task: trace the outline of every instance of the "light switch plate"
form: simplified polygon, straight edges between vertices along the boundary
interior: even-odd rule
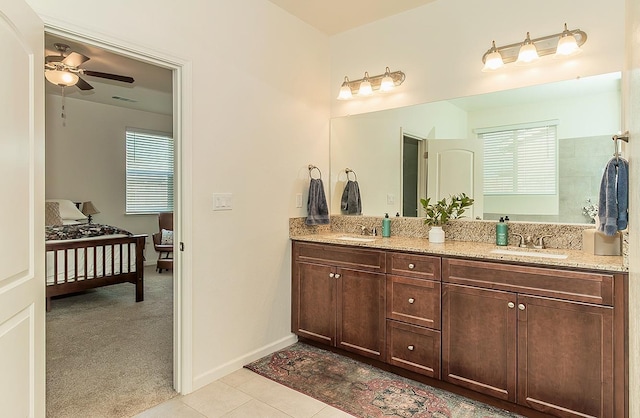
[[[390,205],[394,205],[395,203],[395,198],[394,194],[387,194],[387,204]]]
[[[232,210],[233,206],[233,197],[232,193],[213,193],[213,211],[228,210]]]
[[[299,193],[297,194],[296,195],[296,208],[302,208],[303,202],[302,195],[303,194]]]

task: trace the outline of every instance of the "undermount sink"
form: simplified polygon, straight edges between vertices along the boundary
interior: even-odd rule
[[[356,237],[346,236],[342,236],[337,238],[339,240],[357,242],[374,242],[376,238],[370,237]]]
[[[568,256],[565,254],[560,254],[540,252],[532,252],[520,250],[499,249],[495,249],[490,251],[490,253],[494,254],[511,255],[515,256],[534,257],[544,258],[561,259],[566,259]]]

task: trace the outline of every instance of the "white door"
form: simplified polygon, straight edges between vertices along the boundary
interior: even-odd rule
[[[0,253],[0,415],[7,417],[43,417],[45,413],[44,253],[44,131],[43,23],[23,0],[0,0],[0,38],[2,42],[3,63],[0,67],[0,154],[0,193],[2,197]]]
[[[483,150],[482,141],[475,139],[447,139],[435,140],[429,139],[427,143],[428,151],[428,167],[427,196],[431,198],[432,203],[455,194],[464,193],[474,199],[474,205],[465,211],[464,218],[473,219],[477,216],[483,217],[483,172],[482,168],[483,158]]]

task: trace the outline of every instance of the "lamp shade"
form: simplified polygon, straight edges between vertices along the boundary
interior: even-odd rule
[[[519,51],[518,57],[515,64],[528,64],[537,60],[539,57],[536,46],[531,41],[529,32],[527,32],[526,38]]]
[[[501,68],[504,64],[501,54],[497,50],[488,54],[485,59],[485,64],[482,71],[490,71],[495,70]]]
[[[381,81],[380,84],[379,90],[382,92],[388,92],[394,89],[395,85],[393,79],[390,74],[390,70],[387,66],[385,72],[384,76]]]
[[[365,72],[365,75],[362,81],[359,86],[358,95],[361,96],[368,96],[372,95],[373,91],[371,84],[369,80],[369,76],[368,72]]]
[[[352,94],[351,89],[347,84],[345,81],[341,87],[337,99],[340,100],[347,100],[352,98]]]
[[[568,34],[563,36],[559,39],[557,47],[555,56],[568,56],[577,54],[582,51],[579,47],[575,38],[572,34]]]
[[[68,71],[54,70],[45,70],[45,76],[48,81],[56,85],[63,86],[73,86],[78,82],[79,78],[77,74]]]
[[[82,213],[85,215],[94,215],[100,213],[100,212],[91,201],[88,201],[83,203],[82,208]]]

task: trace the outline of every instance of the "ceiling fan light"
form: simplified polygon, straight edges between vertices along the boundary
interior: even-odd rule
[[[77,74],[68,71],[54,70],[46,70],[45,75],[46,79],[53,84],[66,87],[75,85],[78,82],[79,78]]]

